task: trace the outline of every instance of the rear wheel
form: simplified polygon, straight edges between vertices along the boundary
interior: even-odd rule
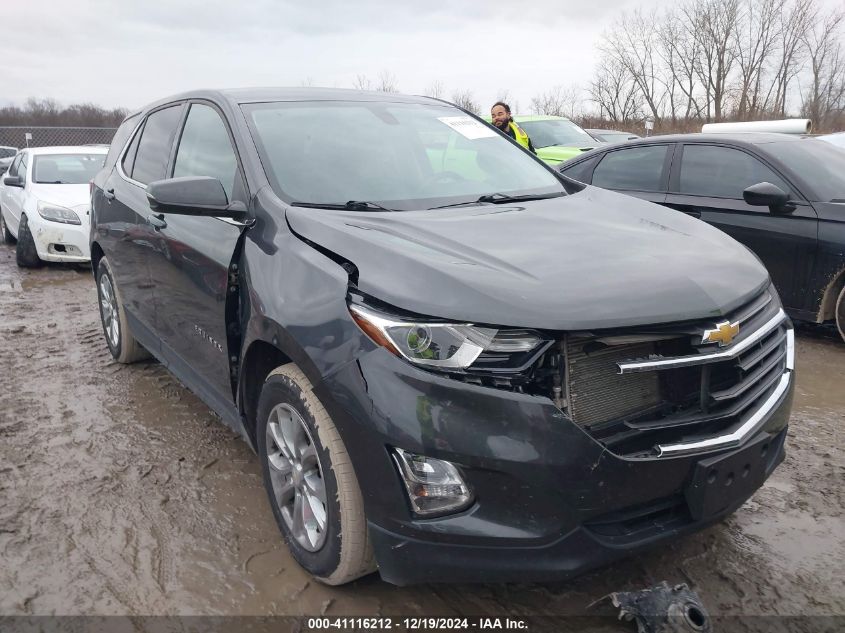
[[[345,584],[376,569],[368,534],[361,493],[351,461],[336,427],[323,406],[313,393],[311,384],[301,370],[291,363],[271,372],[264,384],[259,401],[257,439],[264,483],[275,518],[293,556],[301,566],[323,583],[333,585]]]
[[[102,257],[98,264],[96,277],[101,320],[107,344],[114,359],[120,363],[129,364],[149,357],[149,353],[137,342],[129,328],[124,307],[121,298],[119,290],[111,271],[109,263],[106,257]]]
[[[0,234],[4,243],[9,244],[14,244],[16,240],[9,231],[3,216],[2,210],[0,210]]]
[[[844,286],[839,295],[836,306],[836,323],[841,337],[845,342],[845,288]]]
[[[27,216],[22,213],[18,231],[18,241],[16,249],[16,262],[19,267],[32,268],[40,267],[43,263],[38,255],[34,239],[29,229]]]

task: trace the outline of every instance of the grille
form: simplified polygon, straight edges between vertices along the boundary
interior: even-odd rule
[[[713,362],[707,356],[722,349],[701,342],[702,331],[713,327],[714,320],[671,327],[603,336],[573,336],[563,342],[567,363],[568,411],[574,421],[614,453],[626,456],[653,456],[659,452],[656,447],[661,444],[696,441],[731,431],[750,418],[774,391],[787,367],[787,323],[785,319],[753,344],[742,343],[757,336],[757,332],[779,314],[780,306],[768,291],[747,305],[717,321],[740,322],[740,335],[731,345],[748,347],[730,359]],[[662,369],[651,368],[633,373],[620,373],[619,364],[637,360],[653,363],[665,359],[681,360],[686,366]]]

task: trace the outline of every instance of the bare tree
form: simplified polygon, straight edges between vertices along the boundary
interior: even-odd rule
[[[480,113],[480,109],[479,105],[475,100],[474,96],[471,90],[467,89],[457,90],[452,93],[451,101],[456,105],[464,109],[477,115]]]
[[[781,35],[780,26],[780,16],[784,10],[786,0],[745,0],[741,8],[741,14],[735,25],[736,51],[736,60],[739,71],[737,116],[741,118],[752,118],[760,114],[763,105],[762,100],[763,83],[765,71],[772,58],[777,52],[777,44]]]
[[[682,12],[693,27],[699,44],[699,54],[696,61],[696,72],[705,90],[706,103],[705,116],[718,121],[722,119],[729,85],[729,80],[736,58],[736,41],[734,31],[734,26],[739,17],[740,0],[693,0],[682,8]]]
[[[561,116],[572,119],[580,117],[583,113],[583,104],[582,89],[574,84],[565,87],[558,85],[543,93],[532,98],[531,103],[532,111],[538,114]]]
[[[379,74],[376,90],[381,92],[390,93],[395,93],[399,92],[398,83],[395,75],[391,72],[383,69]]]
[[[845,49],[840,39],[845,18],[845,10],[833,10],[809,27],[803,39],[810,65],[810,86],[802,97],[802,113],[822,128],[828,123],[835,124],[832,118],[845,112]]]
[[[612,56],[604,55],[600,60],[595,76],[589,88],[589,93],[593,102],[598,105],[600,117],[605,117],[616,123],[627,123],[637,117],[642,110],[643,102],[637,85],[633,80],[629,71],[619,60]]]
[[[623,14],[614,25],[610,32],[604,35],[603,42],[599,47],[602,52],[612,58],[625,69],[638,89],[641,97],[654,120],[659,120],[663,113],[663,107],[666,96],[666,80],[661,67],[661,61],[656,51],[659,43],[657,23],[658,19],[656,11],[646,14],[636,9],[632,14]]]
[[[441,80],[435,80],[425,89],[424,93],[425,95],[433,98],[442,99],[445,94],[445,86]]]
[[[358,74],[355,79],[353,83],[353,87],[358,90],[366,90],[368,91],[373,89],[371,80],[367,76],[363,74]]]
[[[802,45],[809,28],[817,18],[817,10],[813,0],[795,0],[791,6],[780,13],[779,28],[780,39],[779,44],[780,48],[774,80],[767,94],[765,102],[767,107],[774,113],[782,116],[786,114],[787,99],[790,83],[800,72],[805,60],[806,49]]]

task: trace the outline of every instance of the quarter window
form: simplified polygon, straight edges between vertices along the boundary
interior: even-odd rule
[[[22,154],[18,154],[10,166],[8,172],[8,176],[14,176],[18,175],[18,169],[22,158]]]
[[[593,175],[592,184],[599,187],[610,189],[640,191],[663,191],[662,179],[668,146],[664,145],[638,147],[610,152],[604,157],[594,171]]]
[[[211,107],[199,104],[192,104],[182,133],[174,168],[173,177],[204,176],[217,178],[222,183],[228,197],[231,201],[238,173],[238,165],[236,156],[231,144],[227,129],[219,114]]]
[[[165,108],[152,113],[148,118],[140,137],[131,176],[136,181],[145,184],[165,178],[167,166],[173,141],[181,116],[182,109],[180,105]]]
[[[124,147],[128,138],[138,121],[138,116],[136,115],[126,119],[119,127],[114,136],[111,142],[105,162],[105,166],[110,168],[115,164],[117,156]]]
[[[18,169],[18,174],[20,177],[22,183],[26,184],[27,174],[27,169],[28,155],[22,154],[20,163]]]
[[[742,200],[744,188],[763,182],[768,182],[779,187],[785,192],[789,193],[790,187],[768,167],[754,157],[740,150],[725,147],[701,145],[685,145],[683,152],[680,174],[679,193],[683,194]]]

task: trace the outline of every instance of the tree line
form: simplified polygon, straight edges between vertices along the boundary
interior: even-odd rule
[[[113,128],[118,127],[129,112],[126,108],[106,109],[91,103],[74,104],[63,107],[56,100],[49,98],[30,98],[21,106],[11,105],[0,108],[0,126],[33,126],[92,127]]]

